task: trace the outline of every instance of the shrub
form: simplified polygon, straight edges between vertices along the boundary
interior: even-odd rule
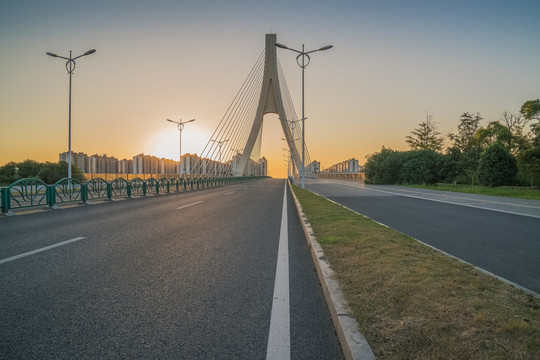
[[[377,184],[394,184],[400,182],[400,173],[402,165],[402,153],[400,152],[389,149],[383,147],[381,152],[372,154],[373,155],[368,156],[365,166],[366,183]]]
[[[481,156],[477,173],[478,179],[481,185],[495,187],[493,186],[514,185],[516,182],[516,178],[518,171],[515,157],[504,147],[500,143],[496,142],[488,147]]]
[[[441,155],[432,150],[419,150],[415,151],[403,152],[402,157],[403,164],[400,172],[399,183],[412,184],[435,184],[438,180],[439,164]]]

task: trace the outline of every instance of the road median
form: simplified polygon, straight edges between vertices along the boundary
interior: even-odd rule
[[[535,359],[540,357],[540,300],[513,287],[443,254],[407,236],[382,226],[371,220],[310,192],[293,185],[293,189],[301,205],[306,218],[328,262],[350,308],[351,314],[358,322],[359,331],[363,334],[378,359],[436,359],[445,358],[468,359]]]

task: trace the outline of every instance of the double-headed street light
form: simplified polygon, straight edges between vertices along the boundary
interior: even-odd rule
[[[183,122],[180,118],[180,121],[170,120],[172,119],[166,119],[166,121],[171,122],[177,124],[177,127],[179,131],[179,151],[180,149],[179,156],[179,168],[178,166],[179,172],[179,176],[181,176],[182,175],[181,170],[182,163],[181,162],[182,157],[181,152],[181,134],[183,129],[185,125],[183,124],[189,123],[195,121],[195,119],[193,119]]]
[[[304,190],[305,186],[305,126],[304,122],[305,118],[304,109],[304,72],[305,68],[310,62],[310,58],[309,54],[318,51],[322,51],[327,50],[333,47],[333,45],[329,45],[315,50],[307,51],[307,53],[304,49],[304,43],[302,46],[302,51],[290,48],[284,45],[279,43],[275,43],[275,46],[293,51],[299,54],[296,58],[297,63],[302,69],[302,133],[302,159],[301,182],[301,186]],[[306,64],[305,58],[307,58],[307,62]],[[299,60],[301,57],[301,62]]]
[[[220,141],[216,140],[210,140],[213,142],[217,144],[219,148],[219,176],[221,176],[222,160],[222,151],[221,149],[224,143],[230,140],[228,139]]]
[[[283,148],[283,150],[287,151],[288,153],[287,155],[283,155],[287,157],[287,175],[290,176],[291,176],[291,163],[293,163],[293,154],[292,150]]]
[[[74,58],[72,56],[72,51],[70,50],[69,58],[57,55],[48,51],[46,54],[52,57],[57,57],[62,59],[67,60],[66,65],[66,69],[69,75],[69,118],[68,152],[68,178],[71,179],[71,173],[72,175],[71,168],[71,93],[72,75],[76,65],[75,60],[81,57],[89,55],[96,52],[95,48],[86,52],[85,53]]]

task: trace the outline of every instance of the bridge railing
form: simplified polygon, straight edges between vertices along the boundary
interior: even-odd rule
[[[8,214],[12,209],[16,209],[46,206],[55,208],[56,204],[67,203],[88,203],[92,200],[112,200],[116,198],[130,198],[171,193],[178,193],[227,185],[260,178],[265,176],[252,176],[250,177],[220,177],[190,178],[164,178],[158,179],[150,178],[146,179],[136,178],[129,180],[122,178],[117,178],[111,181],[100,178],[93,178],[86,182],[80,182],[75,179],[64,178],[54,184],[49,185],[38,179],[32,178],[21,179],[6,187],[0,187],[0,203],[1,213]]]
[[[316,174],[317,179],[318,178],[325,179],[339,179],[346,180],[363,181],[365,180],[365,176],[363,172],[321,172]]]

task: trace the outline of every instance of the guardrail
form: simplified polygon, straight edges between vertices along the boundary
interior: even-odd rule
[[[321,172],[316,174],[317,179],[318,178],[325,179],[340,179],[347,180],[364,181],[365,177],[364,173],[356,172]]]
[[[6,187],[0,188],[0,203],[1,213],[6,214],[15,209],[43,206],[54,207],[58,204],[75,202],[88,203],[92,200],[112,200],[116,198],[130,198],[176,192],[185,192],[197,189],[201,189],[239,183],[244,181],[262,178],[262,176],[253,176],[249,177],[218,177],[196,178],[163,178],[157,179],[151,178],[144,180],[139,177],[128,181],[122,178],[118,178],[111,181],[107,181],[101,178],[95,178],[83,183],[75,179],[63,178],[51,186],[38,179],[32,178],[21,179]]]

